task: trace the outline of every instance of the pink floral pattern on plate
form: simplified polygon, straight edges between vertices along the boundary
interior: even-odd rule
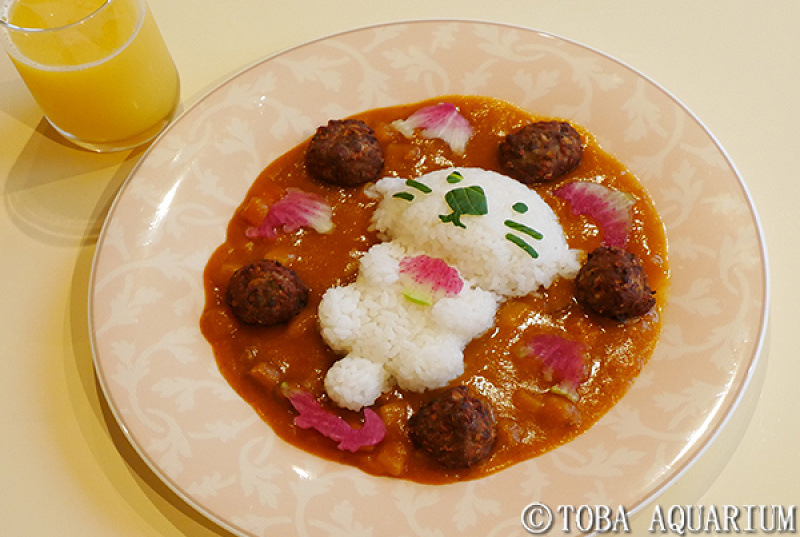
[[[401,535],[525,535],[519,516],[528,503],[624,505],[631,509],[643,506],[673,481],[712,440],[740,398],[757,361],[765,327],[767,304],[766,258],[759,224],[745,187],[721,147],[692,114],[664,90],[634,70],[592,49],[538,31],[483,22],[421,21],[360,29],[312,42],[264,59],[222,84],[185,113],[155,142],[123,187],[105,225],[96,253],[90,300],[96,372],[115,417],[147,463],[182,498],[224,527],[243,536],[290,535]],[[283,443],[225,383],[197,326],[203,303],[202,270],[213,249],[222,241],[227,221],[264,165],[312,134],[318,124],[363,110],[448,94],[482,94],[501,98],[536,113],[563,117],[590,128],[604,147],[619,157],[647,186],[666,224],[674,279],[662,338],[649,365],[624,399],[588,433],[549,454],[478,481],[445,486],[424,486],[370,475],[316,458]]]

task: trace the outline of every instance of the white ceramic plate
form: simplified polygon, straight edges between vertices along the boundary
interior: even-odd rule
[[[624,505],[634,510],[652,499],[686,469],[716,435],[736,405],[755,367],[764,331],[767,302],[766,260],[759,225],[744,185],[717,142],[688,110],[657,85],[620,62],[573,42],[531,30],[480,22],[433,21],[383,25],[331,36],[269,57],[222,84],[179,118],[151,148],[125,184],[109,216],[98,245],[91,289],[91,318],[97,374],[114,415],[141,456],[166,483],[201,512],[233,532],[243,535],[445,535],[526,535],[519,516],[528,503]],[[635,172],[648,188],[667,227],[673,282],[662,338],[649,365],[624,399],[588,433],[549,454],[480,480],[447,486],[426,486],[366,475],[358,470],[316,458],[283,443],[225,383],[197,326],[204,300],[202,270],[213,249],[223,241],[226,224],[260,170],[273,159],[312,134],[317,125],[367,109],[410,102],[444,94],[481,94],[501,98],[536,113],[563,117],[589,128],[604,146]]]

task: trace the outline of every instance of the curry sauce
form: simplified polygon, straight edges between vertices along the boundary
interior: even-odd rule
[[[379,240],[370,229],[370,217],[377,201],[365,194],[365,187],[340,187],[321,183],[308,176],[303,162],[307,140],[274,161],[261,172],[229,223],[226,240],[212,255],[203,274],[207,302],[200,321],[202,332],[211,345],[220,371],[237,393],[252,406],[280,438],[304,450],[376,474],[429,483],[442,483],[482,477],[553,449],[587,430],[623,396],[652,354],[658,338],[669,276],[666,239],[661,221],[643,186],[621,163],[601,149],[590,133],[576,125],[585,145],[580,166],[556,182],[532,187],[553,209],[563,227],[569,246],[588,252],[601,245],[603,232],[587,217],[573,215],[567,203],[550,193],[566,182],[589,179],[635,196],[634,215],[626,249],[639,257],[656,297],[656,306],[644,316],[622,323],[588,314],[575,302],[573,280],[559,279],[546,290],[504,302],[498,311],[493,328],[468,344],[464,352],[465,372],[448,385],[466,385],[492,407],[497,423],[497,440],[489,457],[470,469],[445,470],[414,449],[406,433],[408,417],[442,390],[433,390],[420,394],[395,389],[382,395],[373,406],[388,428],[382,443],[353,453],[337,450],[336,443],[315,432],[294,427],[295,412],[279,388],[282,382],[312,392],[323,405],[359,428],[361,414],[336,407],[326,397],[322,381],[329,367],[340,357],[325,344],[318,330],[316,307],[329,287],[349,284],[356,278],[360,256]],[[485,97],[449,96],[435,100],[368,111],[354,116],[371,126],[386,155],[383,176],[410,178],[447,167],[477,167],[501,172],[496,150],[506,135],[539,118],[506,103]],[[263,258],[276,260],[295,271],[310,290],[308,306],[288,323],[265,328],[241,323],[224,302],[227,283],[235,269]],[[308,229],[282,234],[273,240],[246,238],[245,229],[260,224],[270,205],[280,199],[290,186],[321,195],[333,208],[334,232],[324,235]],[[522,350],[533,335],[559,334],[586,344],[587,378],[581,383],[577,402],[550,391],[545,372]],[[394,120],[405,119],[419,108],[443,101],[452,102],[475,129],[463,155],[455,154],[443,140],[419,137],[407,138],[390,126]]]

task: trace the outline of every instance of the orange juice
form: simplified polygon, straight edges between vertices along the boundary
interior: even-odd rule
[[[11,59],[50,122],[61,132],[80,145],[95,149],[121,149],[136,146],[154,137],[171,119],[177,106],[179,91],[178,74],[151,13],[142,0],[18,0],[11,5],[8,21],[13,25],[28,30],[11,32]]]

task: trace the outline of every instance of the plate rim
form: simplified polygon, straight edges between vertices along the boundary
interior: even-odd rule
[[[93,373],[102,394],[104,406],[113,417],[128,444],[152,473],[179,498],[198,513],[227,531],[243,537],[249,536],[205,507],[182,490],[151,458],[129,430],[117,407],[113,404],[107,380],[100,372],[94,301],[97,279],[98,262],[101,257],[108,230],[124,195],[155,147],[181,123],[205,102],[231,82],[263,64],[290,52],[355,33],[396,26],[439,23],[472,24],[518,30],[563,42],[598,55],[643,79],[670,99],[699,126],[721,154],[733,173],[746,201],[749,215],[753,220],[760,255],[759,264],[764,276],[764,284],[760,288],[763,298],[755,345],[742,381],[736,388],[735,393],[727,391],[728,404],[722,418],[712,429],[704,431],[708,439],[699,446],[695,443],[683,458],[682,467],[660,483],[655,483],[650,492],[627,510],[630,515],[637,513],[654,501],[684,476],[719,438],[740,406],[745,394],[749,392],[756,371],[762,362],[769,322],[771,298],[771,285],[769,257],[761,217],[748,187],[735,163],[717,137],[699,117],[680,99],[661,84],[639,69],[626,62],[585,43],[550,32],[518,24],[471,18],[422,18],[389,21],[365,25],[334,32],[272,52],[224,75],[198,91],[198,97],[177,115],[169,125],[152,141],[122,182],[108,209],[95,243],[88,283],[87,310],[89,337],[92,356]]]

